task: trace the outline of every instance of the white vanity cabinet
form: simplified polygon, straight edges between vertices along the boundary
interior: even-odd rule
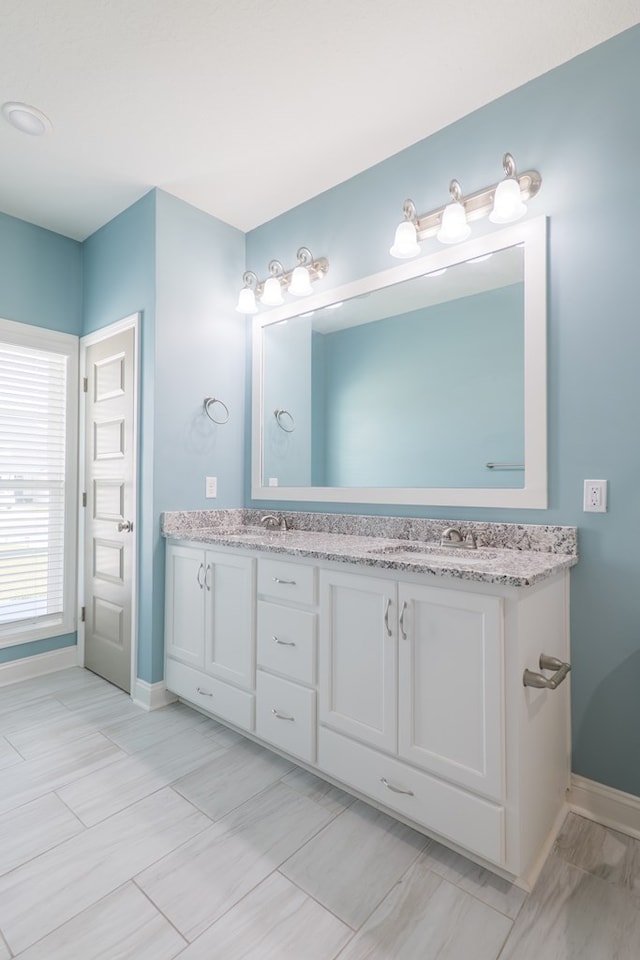
[[[220,547],[216,550],[169,543],[167,558],[167,687],[174,692],[321,775],[511,877],[527,880],[563,816],[570,769],[568,682],[553,690],[523,686],[524,669],[538,671],[540,654],[568,660],[568,570],[562,570],[527,587],[370,567],[358,564]]]
[[[398,586],[399,636],[398,648],[399,706],[398,754],[402,758],[428,771],[494,800],[503,801],[504,795],[503,601],[500,597],[401,582]]]
[[[317,571],[315,567],[285,560],[262,557],[258,559],[257,604],[256,735],[268,743],[298,759],[313,764],[316,759],[316,693]]]
[[[254,634],[255,560],[247,555],[240,555],[188,545],[168,544],[166,558],[165,643],[167,688],[244,729],[252,730],[254,725],[254,701],[255,645]]]

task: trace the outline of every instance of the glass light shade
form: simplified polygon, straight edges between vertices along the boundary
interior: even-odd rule
[[[305,266],[301,265],[294,268],[288,289],[290,294],[301,297],[312,294],[311,282],[308,270]]]
[[[420,251],[420,249],[417,239],[416,227],[413,221],[405,220],[399,224],[396,230],[394,242],[389,252],[394,257],[400,259],[408,259],[418,255]]]
[[[526,212],[527,208],[522,199],[519,183],[515,178],[507,178],[500,182],[495,191],[493,208],[489,216],[491,222],[499,224],[511,223],[521,218]]]
[[[284,303],[280,282],[278,278],[274,277],[269,277],[265,282],[263,292],[260,299],[264,305],[273,306],[278,306]]]
[[[437,238],[439,242],[447,244],[461,242],[469,237],[471,230],[466,219],[466,214],[462,203],[456,201],[447,205],[443,212],[441,227],[437,234]]]
[[[254,290],[248,287],[243,287],[240,292],[238,299],[238,302],[235,309],[242,314],[249,315],[256,314],[258,310],[255,299]]]

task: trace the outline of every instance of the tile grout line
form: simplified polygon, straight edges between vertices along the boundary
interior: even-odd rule
[[[177,956],[183,953],[183,949],[189,946],[191,942],[196,942],[194,941],[189,941],[186,937],[173,922],[160,908],[140,885],[135,878],[131,878],[126,882],[132,884],[144,897],[149,903],[157,914],[163,918],[179,936],[184,942],[184,947]]]

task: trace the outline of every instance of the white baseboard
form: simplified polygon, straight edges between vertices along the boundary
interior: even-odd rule
[[[135,687],[132,693],[132,698],[133,702],[147,710],[154,710],[176,701],[177,697],[173,694],[167,691],[164,681],[151,684],[138,678],[135,683]]]
[[[568,799],[570,809],[580,815],[640,840],[640,797],[626,793],[576,775],[572,775]]]
[[[78,665],[78,653],[76,645],[0,664],[0,686],[3,686],[61,670],[70,668]]]

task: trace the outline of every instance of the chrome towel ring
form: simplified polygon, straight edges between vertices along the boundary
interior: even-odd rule
[[[274,410],[274,415],[279,427],[285,432],[290,433],[294,432],[295,428],[295,422],[291,413],[284,409],[278,408]]]
[[[206,414],[212,422],[221,425],[227,423],[230,415],[228,408],[224,402],[218,398],[212,397],[204,398],[203,407]],[[216,419],[210,409],[216,404],[218,404],[224,412],[222,415],[224,419]]]

